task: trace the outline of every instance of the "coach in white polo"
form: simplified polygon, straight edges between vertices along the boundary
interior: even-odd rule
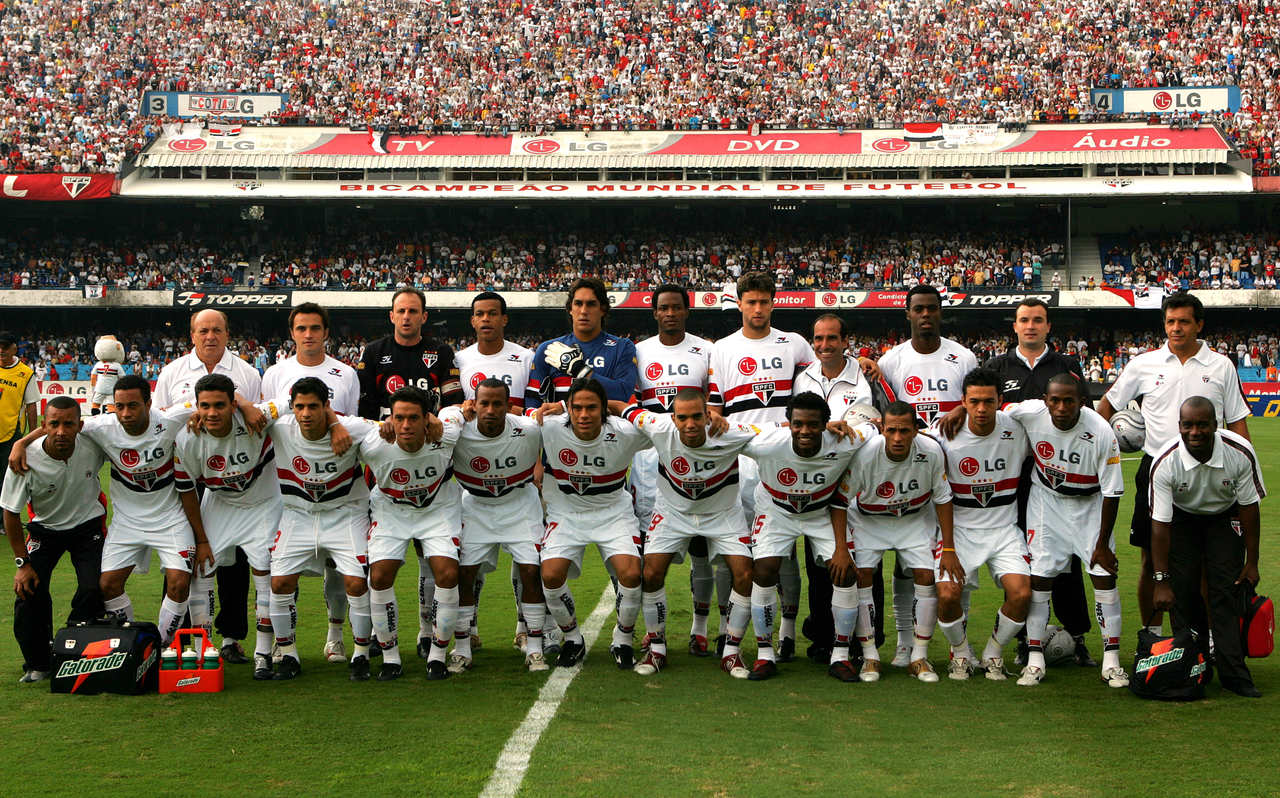
[[[1245,697],[1261,697],[1245,664],[1241,640],[1237,585],[1245,580],[1257,585],[1260,527],[1259,505],[1265,490],[1256,454],[1248,441],[1232,432],[1218,430],[1213,403],[1203,397],[1191,397],[1181,405],[1179,419],[1180,438],[1156,455],[1151,471],[1152,560],[1156,585],[1154,595],[1155,607],[1171,610],[1174,633],[1191,628],[1207,643],[1211,621],[1215,646],[1215,661],[1223,687]],[[1207,586],[1208,613],[1201,593],[1202,575]],[[1233,516],[1239,515],[1239,532],[1234,527]]]
[[[172,361],[162,369],[152,392],[152,405],[159,410],[183,403],[196,401],[195,386],[200,378],[209,374],[223,374],[231,379],[238,393],[250,401],[256,401],[261,393],[261,377],[255,368],[227,349],[229,326],[226,314],[216,309],[204,309],[193,314],[190,323],[192,351]],[[248,562],[242,550],[237,548],[235,563],[218,568],[217,574],[219,609],[214,625],[223,636],[221,651],[222,658],[229,663],[242,664],[249,661],[240,643],[248,634],[247,606],[250,577]]]
[[[1162,613],[1153,606],[1149,484],[1152,459],[1179,437],[1179,410],[1185,400],[1193,396],[1205,397],[1213,405],[1218,426],[1222,426],[1248,440],[1247,419],[1250,413],[1235,366],[1228,358],[1215,352],[1198,337],[1204,327],[1204,306],[1198,298],[1188,293],[1177,293],[1166,298],[1161,306],[1167,342],[1164,346],[1134,357],[1098,404],[1097,411],[1106,420],[1136,397],[1142,397],[1142,415],[1145,425],[1144,455],[1135,479],[1134,509],[1131,525],[1130,543],[1143,551],[1138,597],[1142,623],[1158,633],[1162,625]]]

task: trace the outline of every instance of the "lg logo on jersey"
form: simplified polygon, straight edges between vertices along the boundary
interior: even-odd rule
[[[1036,453],[1043,460],[1054,459],[1056,454],[1056,459],[1060,462],[1072,464],[1078,464],[1082,462],[1081,455],[1077,452],[1057,452],[1051,443],[1044,441],[1038,441],[1035,446]]]
[[[975,476],[981,471],[994,472],[1003,471],[1006,467],[1008,462],[1003,458],[997,458],[992,461],[985,460],[981,463],[976,459],[972,457],[965,457],[959,461],[958,467],[962,475],[969,477]]]
[[[645,370],[645,375],[650,381],[657,380],[662,377],[665,372],[670,376],[688,376],[690,372],[688,365],[683,363],[673,364],[669,364],[664,367],[661,363],[653,362],[648,365]]]
[[[206,462],[207,468],[212,471],[221,471],[225,469],[229,462],[236,465],[244,465],[248,463],[249,459],[248,455],[242,452],[237,452],[231,454],[229,459],[221,455],[213,455],[208,458]]]
[[[292,459],[291,463],[294,470],[299,474],[305,475],[309,473],[313,470],[319,473],[336,473],[337,469],[337,464],[332,461],[309,461],[299,455]]]
[[[783,358],[776,356],[760,358],[757,366],[757,359],[750,357],[744,357],[739,361],[737,366],[739,373],[745,376],[752,376],[758,369],[782,369],[784,365]]]
[[[151,462],[163,459],[166,459],[164,449],[158,447],[151,450],[144,450],[140,452],[134,449],[125,449],[120,452],[120,460],[123,465],[128,468],[133,468],[144,462]]]
[[[919,395],[923,391],[927,390],[931,393],[946,393],[949,389],[949,382],[946,378],[936,379],[930,378],[926,380],[914,375],[906,379],[904,386],[904,390],[908,395],[913,396]]]
[[[585,454],[581,455],[571,450],[565,449],[561,449],[558,456],[561,463],[568,467],[572,467],[580,463],[585,467],[605,467],[605,458],[602,456]]]

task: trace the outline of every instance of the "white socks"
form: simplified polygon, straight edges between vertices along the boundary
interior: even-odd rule
[[[1044,671],[1046,666],[1043,649],[1050,612],[1051,591],[1042,591],[1033,589],[1031,603],[1026,624],[1028,649],[1028,667],[1037,667]]]
[[[372,626],[370,599],[367,589],[361,596],[347,595],[353,638],[353,650],[352,659],[362,656],[368,658]]]
[[[988,639],[982,655],[983,660],[1001,657],[1004,648],[1017,634],[1025,626],[1025,622],[1011,620],[1003,611],[998,611],[997,618],[992,634]]]
[[[432,639],[434,619],[432,611],[435,587],[434,576],[429,563],[429,558],[419,557],[418,562],[419,567],[418,588],[419,626],[418,639]]]
[[[272,629],[270,613],[270,576],[252,574],[255,591],[255,610],[257,618],[254,655],[270,656],[272,644]]]
[[[752,617],[752,603],[750,598],[731,589],[728,595],[727,612],[723,626],[726,637],[726,642],[723,652],[723,657],[728,657],[739,654],[741,641],[745,634],[747,626]]]
[[[927,658],[928,647],[937,618],[937,594],[936,585],[914,585],[914,638],[910,660],[914,661]]]
[[[547,609],[563,633],[566,640],[582,643],[583,639],[576,618],[576,609],[573,597],[567,582],[559,587],[554,589],[548,587],[544,581],[543,588]]]
[[[873,620],[874,610],[873,587],[857,587],[858,605],[858,611],[855,634],[860,644],[864,660],[874,660],[879,661],[879,654],[875,644],[875,634]]]
[[[619,582],[615,602],[615,608],[617,621],[613,633],[613,646],[620,646],[632,645],[635,622],[640,613],[642,601],[642,588],[639,584],[630,588],[623,586]]]
[[[847,587],[833,587],[833,591],[831,603],[835,633],[834,644],[830,658],[830,663],[848,660],[850,641],[859,610],[859,600],[857,587],[852,586]]]
[[[775,601],[777,594],[777,588],[773,586],[765,587],[753,582],[751,600],[751,615],[757,643],[757,659],[776,661],[776,654],[772,643],[774,622],[776,616]]]
[[[115,598],[105,600],[104,607],[106,613],[125,620],[133,620],[134,615],[132,603],[127,593],[123,593]]]
[[[900,578],[895,575],[892,580],[893,592],[893,602],[895,617],[895,627],[897,631],[897,648],[910,648],[913,643],[913,605],[915,597],[913,578]]]
[[[1104,646],[1102,666],[1103,670],[1120,667],[1119,656],[1119,646],[1122,633],[1121,606],[1118,588],[1106,590],[1095,589],[1095,610]]]
[[[177,602],[165,596],[161,605],[157,625],[160,631],[162,646],[166,646],[171,642],[187,611],[188,601]]]
[[[711,600],[715,586],[715,576],[708,557],[691,556],[690,581],[693,608],[692,635],[706,637]],[[648,616],[646,614],[646,631],[653,631],[649,626]],[[665,590],[664,592],[664,608],[665,606]]]
[[[650,647],[654,653],[666,655],[667,651],[665,632],[667,609],[667,597],[664,587],[654,592],[644,592],[642,598],[643,614]],[[705,612],[703,627],[705,636]]]
[[[207,575],[198,575],[199,567],[197,567],[197,574],[193,574],[187,607],[190,613],[192,626],[203,628],[212,641],[213,631],[212,627],[216,600],[216,580],[213,574]]]
[[[398,644],[398,613],[394,588],[378,589],[370,588],[368,594],[370,601],[370,613],[373,630],[379,644],[385,663],[400,664],[401,660]]]
[[[344,577],[333,568],[326,566],[323,575],[323,587],[329,622],[327,633],[327,642],[342,642],[343,638],[342,626],[344,616],[348,615],[348,602]]]

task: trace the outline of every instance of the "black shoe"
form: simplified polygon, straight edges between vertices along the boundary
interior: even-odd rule
[[[1025,667],[1027,664],[1029,656],[1029,647],[1025,640],[1019,640],[1015,657],[1015,664],[1019,667]]]
[[[794,638],[782,638],[778,651],[778,662],[788,663],[793,661],[795,657],[796,643]]]
[[[1084,641],[1083,636],[1075,637],[1075,644],[1073,656],[1075,662],[1078,666],[1085,667],[1096,667],[1097,663],[1091,656]]]
[[[571,667],[580,663],[585,659],[585,649],[583,644],[572,640],[564,640],[560,653],[557,660],[557,667]]]
[[[417,654],[420,659],[427,660],[429,657],[432,642],[430,638],[419,638],[417,642]]]
[[[1262,694],[1253,683],[1247,683],[1222,684],[1223,688],[1245,698],[1261,698]]]
[[[842,682],[858,682],[860,679],[858,672],[848,660],[841,660],[830,664],[827,671],[828,675]]]
[[[349,679],[352,681],[366,681],[370,679],[370,670],[369,661],[366,656],[356,656],[349,662]]]
[[[830,662],[831,648],[815,643],[807,647],[806,656],[815,663],[819,665]]]
[[[370,641],[368,658],[371,660],[375,658],[381,658],[383,654],[382,647],[380,643],[376,637],[371,637]]]
[[[225,664],[248,664],[250,660],[239,643],[233,640],[227,640],[220,649],[220,655]]]
[[[634,666],[634,651],[632,646],[628,645],[622,645],[618,646],[611,646],[610,651],[617,666],[621,670],[630,671]]]
[[[293,657],[286,655],[279,662],[272,677],[273,680],[290,680],[298,677],[301,673],[300,662]]]
[[[390,663],[384,661],[376,680],[383,682],[392,681],[401,677],[402,673],[402,664],[398,663]]]
[[[778,671],[776,663],[771,660],[762,660],[757,661],[747,679],[754,681],[760,681],[769,679],[777,675]]]
[[[449,678],[450,674],[444,662],[439,660],[434,660],[427,663],[426,673],[428,680],[443,680]]]
[[[717,636],[716,641],[716,646],[717,658],[723,659],[724,654],[723,654],[727,638],[726,634],[722,633]]]
[[[264,681],[273,679],[273,675],[272,659],[270,655],[255,654],[254,661],[255,668],[253,675],[254,680]]]

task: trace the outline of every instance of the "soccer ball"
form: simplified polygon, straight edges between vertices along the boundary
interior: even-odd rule
[[[1130,409],[1125,409],[1116,413],[1111,417],[1110,422],[1121,452],[1130,453],[1141,451],[1145,441],[1145,422],[1140,412]]]
[[[122,345],[114,336],[107,335],[99,338],[95,344],[94,350],[95,356],[99,361],[114,363],[123,363],[125,359],[125,351]]]
[[[1073,637],[1064,629],[1051,624],[1046,627],[1045,640],[1042,647],[1045,660],[1047,665],[1063,664],[1074,660],[1075,641]]]
[[[873,406],[866,403],[856,403],[849,406],[846,410],[843,419],[850,427],[854,427],[871,420],[881,420],[882,414]]]

